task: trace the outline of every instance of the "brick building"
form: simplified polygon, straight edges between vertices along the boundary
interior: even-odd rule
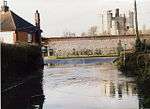
[[[40,44],[41,42],[41,34],[42,30],[40,28],[40,15],[37,10],[35,14],[35,26],[25,20],[10,10],[9,9],[8,5],[7,7],[7,3],[5,0],[4,3],[1,7],[0,14],[0,41],[4,43],[14,44],[17,43],[25,43]]]

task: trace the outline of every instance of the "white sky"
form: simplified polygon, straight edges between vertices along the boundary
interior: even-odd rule
[[[69,31],[77,33],[86,32],[87,32],[88,28],[93,25],[98,25],[100,29],[101,22],[101,18],[98,14],[102,13],[106,14],[106,11],[109,9],[113,10],[117,8],[120,8],[120,13],[127,13],[129,9],[130,10],[133,11],[134,1],[135,0],[7,0],[10,8],[14,12],[28,21],[34,24],[34,11],[38,9],[41,15],[41,27],[43,31],[43,36],[60,35],[62,35],[64,31]],[[140,27],[142,27],[145,23],[147,28],[150,28],[150,0],[137,0],[138,8],[138,13],[139,23]]]

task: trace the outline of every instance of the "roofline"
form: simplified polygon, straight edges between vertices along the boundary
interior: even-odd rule
[[[9,12],[11,15],[11,19],[13,23],[13,26],[15,26],[15,30],[14,31],[16,30],[16,26],[14,21],[12,17],[13,17],[12,12],[10,9]]]
[[[26,30],[30,28],[34,28],[41,31],[42,33],[43,31],[42,30],[28,21],[15,13],[13,11],[9,10],[11,14],[13,13],[14,14],[19,17],[23,20],[31,25],[31,26],[24,28],[17,28],[13,19],[12,22],[13,20],[13,22],[15,26],[15,31],[18,31],[16,30],[20,31],[23,30],[21,31]],[[11,18],[14,19],[12,17],[13,15],[11,15]]]

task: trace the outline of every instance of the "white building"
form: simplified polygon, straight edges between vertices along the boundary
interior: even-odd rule
[[[129,17],[127,18],[125,14],[119,14],[119,9],[116,9],[116,12],[114,17],[113,14],[111,10],[110,9],[107,13],[107,33],[111,35],[122,35],[133,34],[134,32],[134,13],[129,11]]]

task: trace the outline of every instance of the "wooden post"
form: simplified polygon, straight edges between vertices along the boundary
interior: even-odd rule
[[[124,64],[126,67],[126,45],[128,44],[124,44]]]
[[[50,56],[49,49],[49,44],[47,47],[48,58]]]

